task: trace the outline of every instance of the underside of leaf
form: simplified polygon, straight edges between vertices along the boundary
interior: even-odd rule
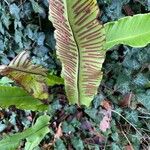
[[[8,66],[4,65],[1,65],[0,68],[0,74],[3,75],[7,76],[15,81],[16,81],[16,83],[22,86],[25,90],[36,98],[41,99],[47,99],[48,97],[48,88],[45,82],[45,77],[47,76],[46,72],[48,71],[40,66],[35,65],[34,66],[29,58],[29,52],[27,51],[23,51],[12,60]]]
[[[62,75],[64,79],[66,91],[68,98],[70,103],[74,104],[83,105],[89,106],[93,98],[94,94],[96,94],[97,88],[100,83],[102,76],[101,70],[103,61],[104,61],[105,53],[103,49],[103,45],[105,41],[105,37],[103,27],[99,22],[97,18],[99,11],[96,0],[50,0],[50,9],[49,7],[50,15],[50,20],[53,22],[55,29],[56,27],[55,34],[57,44],[56,46],[59,57],[62,63]]]

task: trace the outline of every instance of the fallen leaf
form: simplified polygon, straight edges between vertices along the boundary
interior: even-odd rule
[[[101,106],[107,110],[111,109],[111,106],[109,101],[105,100],[103,102],[102,100]]]
[[[129,93],[125,95],[123,99],[119,104],[121,107],[129,107],[132,99],[134,95],[132,94],[134,93]]]
[[[61,126],[63,124],[60,123],[56,131],[56,134],[54,136],[54,141],[57,139],[61,138],[63,135],[62,129]]]
[[[100,124],[100,128],[104,133],[109,127],[110,129],[110,123],[111,119],[109,118],[107,117],[109,116],[104,116],[104,117],[101,122]]]
[[[111,116],[111,108],[106,109],[108,110],[104,109],[103,108],[102,113],[104,116],[101,122],[100,123],[100,129],[101,131],[106,132],[106,130],[110,128]]]
[[[131,145],[127,145],[126,147],[125,145],[125,150],[134,150],[132,146]]]

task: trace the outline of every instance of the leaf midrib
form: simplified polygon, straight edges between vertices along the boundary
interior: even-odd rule
[[[77,58],[78,61],[77,66],[78,64],[77,77],[77,100],[78,98],[77,102],[78,100],[78,105],[80,105],[80,70],[81,64],[80,66],[81,62],[80,63],[81,58],[80,51],[78,43],[75,35],[73,29],[73,25],[72,27],[71,22],[69,18],[68,13],[68,11],[69,13],[68,8],[66,3],[66,8],[67,14],[68,22],[70,26],[74,40],[77,48],[77,50],[78,56],[77,54],[78,60]]]
[[[39,75],[44,76],[41,72],[41,74],[34,71],[30,71],[29,69],[24,69],[17,67],[19,68],[15,67],[9,66],[7,67],[16,71],[24,72],[25,73]],[[45,76],[46,76],[46,75],[45,74]]]

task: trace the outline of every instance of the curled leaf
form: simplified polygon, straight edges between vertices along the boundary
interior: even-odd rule
[[[12,60],[8,66],[6,65],[1,65],[0,68],[0,74],[8,77],[13,80],[18,84],[24,88],[25,90],[36,98],[41,99],[47,99],[48,97],[48,88],[45,81],[47,74],[47,70],[44,68],[40,66],[32,64],[31,60],[28,58],[30,58],[29,53],[28,51],[23,51]]]

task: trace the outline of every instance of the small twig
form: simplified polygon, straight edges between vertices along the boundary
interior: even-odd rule
[[[40,30],[42,30],[42,26],[41,19],[40,15],[38,15],[39,22]]]
[[[129,121],[123,116],[121,114],[114,110],[110,110],[113,112],[117,114],[121,117],[133,127],[137,133],[141,136],[143,140],[147,143],[147,142],[142,136],[141,132]]]
[[[105,150],[106,150],[107,143],[108,141],[108,137],[105,142],[104,149]]]
[[[110,110],[113,112],[119,115],[120,116],[133,127],[137,132],[140,136],[142,136],[141,132],[130,122],[123,116],[121,114],[114,110]]]
[[[130,141],[125,133],[122,128],[120,124],[121,131],[124,136],[128,142],[128,143],[130,146],[132,150],[134,150],[134,149]]]
[[[150,116],[138,116],[139,118],[146,119],[150,119]]]

